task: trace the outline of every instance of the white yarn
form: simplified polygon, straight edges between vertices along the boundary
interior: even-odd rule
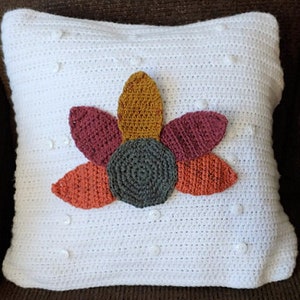
[[[277,166],[273,156],[271,135],[272,112],[280,100],[283,87],[283,75],[279,60],[278,26],[274,17],[264,13],[250,13],[182,26],[168,27],[117,24],[67,18],[20,8],[5,14],[2,25],[2,36],[4,56],[12,91],[18,134],[15,206],[16,210],[13,228],[13,241],[3,264],[3,272],[8,279],[21,286],[60,290],[112,285],[222,286],[238,288],[255,288],[268,282],[288,279],[294,268],[298,248],[294,231],[279,202]],[[156,81],[164,101],[164,123],[189,112],[204,109],[219,112],[229,119],[226,138],[212,151],[228,162],[239,176],[236,184],[224,192],[208,196],[192,196],[175,191],[165,204],[142,209],[117,201],[100,209],[82,210],[69,205],[51,193],[51,185],[69,171],[87,160],[75,146],[70,134],[68,115],[71,107],[79,105],[96,106],[116,116],[118,99],[124,84],[131,74],[139,70],[145,71]]]

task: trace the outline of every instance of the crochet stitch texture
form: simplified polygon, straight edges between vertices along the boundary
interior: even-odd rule
[[[273,16],[263,13],[249,13],[181,26],[157,26],[118,24],[75,19],[23,9],[5,13],[1,29],[4,58],[10,83],[18,137],[15,183],[15,211],[12,241],[3,263],[3,274],[9,280],[23,287],[63,290],[115,285],[208,286],[223,286],[237,288],[254,288],[269,282],[286,279],[293,273],[297,252],[297,242],[294,230],[280,204],[278,174],[272,148],[272,114],[281,97],[283,86],[283,74],[280,66],[278,24]],[[172,152],[176,160],[177,180],[173,191],[164,203],[140,208],[116,199],[112,194],[107,173],[107,165],[114,152],[127,143],[141,138],[124,141],[118,123],[118,100],[127,79],[139,69],[148,74],[156,83],[163,102],[163,120],[160,138],[145,137],[162,144]],[[197,196],[183,191],[191,185],[185,180],[200,180],[196,164],[200,146],[193,138],[182,146],[181,129],[173,133],[172,122],[177,119],[178,129],[186,123],[190,129],[200,123],[188,115],[201,111],[203,117],[217,111],[218,118],[211,123],[215,129],[220,114],[227,117],[226,134],[216,146],[201,157],[213,154],[221,158],[238,174],[237,183],[222,192]],[[70,171],[64,193],[78,196],[63,201],[51,192],[50,185]],[[86,130],[75,133],[76,119],[80,119]],[[104,205],[99,209],[77,209],[81,206],[92,208],[99,204],[99,197]],[[162,134],[167,126],[171,127],[168,135]],[[205,150],[211,144],[207,140],[203,145]],[[186,154],[197,158],[185,160]],[[198,150],[185,146],[195,144]],[[209,164],[215,164],[212,156]],[[204,177],[211,178],[209,171]]]
[[[115,198],[141,208],[164,203],[175,187],[180,191],[194,195],[208,195],[223,191],[235,183],[237,179],[235,172],[223,161],[215,155],[209,152],[219,143],[224,136],[228,120],[222,115],[215,112],[200,111],[186,114],[172,121],[163,128],[162,121],[162,101],[156,83],[145,73],[141,71],[131,75],[124,87],[119,100],[118,115],[118,121],[105,112],[87,107],[77,107],[71,109],[69,120],[72,135],[78,148],[97,166],[83,165],[68,173],[56,183],[52,185],[52,192],[64,200],[77,207],[84,208],[102,207],[112,202]],[[94,172],[92,178],[86,171],[92,168]],[[93,179],[97,174],[97,169],[99,169],[99,178],[93,183]],[[124,144],[119,146],[120,142],[120,135]]]
[[[112,156],[108,165],[108,169],[109,183],[111,191],[115,196],[125,202],[141,208],[148,206],[164,203],[173,190],[175,184],[177,180],[177,174],[175,157],[170,150],[165,147],[160,143],[153,139],[140,138],[135,140],[129,141],[118,148]]]

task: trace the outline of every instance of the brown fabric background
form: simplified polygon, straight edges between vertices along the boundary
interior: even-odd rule
[[[280,187],[281,202],[295,228],[299,239],[300,235],[300,56],[300,0],[217,0],[213,1],[203,0],[80,0],[0,0],[0,20],[5,11],[16,8],[25,7],[56,14],[73,17],[127,23],[139,23],[161,25],[176,25],[252,11],[260,11],[269,12],[276,16],[280,24],[281,50],[281,59],[285,77],[285,88],[281,103],[277,108],[274,114],[274,148],[279,170],[281,174]],[[300,299],[300,259],[298,263],[294,274],[290,279],[280,282],[268,284],[260,288],[252,290],[238,290],[216,287],[190,288],[138,286],[122,286],[86,289],[62,292],[57,292],[34,289],[23,289],[5,280],[2,275],[0,279],[0,299],[27,299],[73,299],[102,299],[134,299],[138,300],[155,299],[181,300],[186,299],[215,299],[242,300],[247,299],[286,300],[295,300]],[[0,260],[2,261],[10,240],[13,211],[13,176],[15,165],[15,126],[13,120],[13,115],[9,100],[10,92],[2,61],[0,65],[0,215]]]

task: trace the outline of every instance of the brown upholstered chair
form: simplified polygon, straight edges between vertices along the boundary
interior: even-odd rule
[[[262,11],[269,12],[276,16],[280,24],[281,50],[281,59],[285,77],[285,88],[281,103],[277,108],[274,114],[274,132],[273,137],[275,154],[281,175],[280,186],[281,202],[292,223],[295,227],[298,237],[300,237],[300,108],[300,2],[296,0],[231,0],[217,0],[213,1],[199,0],[163,0],[159,1],[151,0],[81,0],[0,0],[0,21],[5,11],[16,8],[25,7],[56,14],[67,16],[126,23],[137,23],[167,25],[185,24],[201,20],[231,15],[249,11]],[[285,281],[268,284],[260,288],[252,290],[239,290],[217,287],[189,288],[138,286],[128,286],[105,287],[61,292],[57,292],[34,289],[23,289],[7,281],[1,275],[0,282],[0,299],[115,299],[210,299],[266,299],[270,300],[282,299],[295,300],[300,299],[300,267],[298,258],[298,264],[292,277]],[[2,61],[0,67],[0,224],[0,255],[1,263],[9,245],[11,234],[12,219],[14,213],[13,188],[16,136],[12,110],[9,99],[10,92]]]

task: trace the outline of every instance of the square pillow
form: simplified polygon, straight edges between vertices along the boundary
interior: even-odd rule
[[[293,273],[297,252],[297,243],[294,231],[280,204],[278,174],[272,148],[272,112],[280,100],[283,88],[283,73],[280,65],[278,27],[276,19],[269,14],[253,12],[214,20],[173,27],[120,24],[75,19],[43,13],[27,9],[19,9],[5,13],[2,25],[2,37],[4,58],[11,87],[18,134],[15,205],[12,243],[2,264],[5,277],[20,286],[60,290],[116,285],[223,286],[237,288],[254,288],[269,282],[286,279]]]

